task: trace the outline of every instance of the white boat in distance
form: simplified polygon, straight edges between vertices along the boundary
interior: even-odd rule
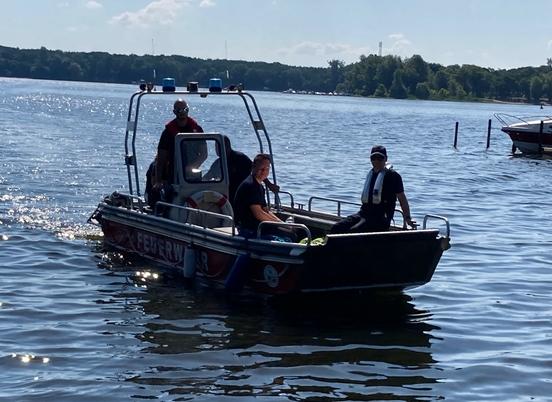
[[[552,152],[552,117],[548,116],[534,117],[519,117],[501,113],[496,113],[495,118],[503,124],[502,131],[509,135],[512,141],[512,154],[517,150],[523,153],[528,154],[539,154]]]

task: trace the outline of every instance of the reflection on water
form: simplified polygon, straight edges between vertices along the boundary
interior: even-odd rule
[[[109,299],[123,301],[127,308],[138,309],[147,317],[136,336],[142,343],[138,358],[148,361],[148,367],[127,380],[138,384],[159,386],[169,395],[230,395],[322,400],[353,400],[377,398],[396,398],[413,400],[435,396],[431,386],[438,381],[431,352],[431,332],[437,328],[429,322],[432,316],[428,311],[417,309],[409,296],[398,293],[366,295],[359,297],[327,297],[259,300],[232,297],[211,289],[190,287],[178,282],[149,266],[137,264],[128,277],[130,283],[111,295]],[[116,272],[120,272],[121,266],[110,264]]]
[[[450,218],[453,247],[444,255],[431,282],[404,295],[381,295],[363,300],[295,300],[279,303],[255,300],[234,300],[212,290],[189,288],[162,275],[146,262],[100,251],[98,230],[84,224],[102,197],[116,190],[126,192],[123,140],[130,85],[71,83],[0,78],[4,90],[0,97],[0,401],[117,402],[128,400],[220,400],[222,395],[239,395],[238,400],[487,400],[550,400],[552,371],[550,272],[552,239],[548,223],[552,197],[552,158],[510,156],[511,140],[494,127],[490,149],[485,149],[487,119],[496,112],[531,116],[534,106],[411,101],[341,97],[289,96],[272,93],[255,93],[271,136],[279,183],[301,203],[314,194],[356,200],[369,164],[367,153],[374,143],[386,144],[392,165],[402,174],[414,217],[430,212]],[[216,97],[191,99],[193,113],[207,130],[230,134],[234,147],[252,156],[258,151],[249,126],[243,124],[243,110]],[[154,155],[160,132],[172,110],[172,100],[152,101],[136,144],[141,177]],[[454,121],[462,126],[458,150],[452,148]],[[29,109],[39,118],[28,119]]]

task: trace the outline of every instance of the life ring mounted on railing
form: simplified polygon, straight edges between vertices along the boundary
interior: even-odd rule
[[[190,207],[213,212],[219,213],[233,217],[233,209],[227,197],[224,195],[218,192],[210,190],[203,190],[195,193],[185,199],[185,203]]]

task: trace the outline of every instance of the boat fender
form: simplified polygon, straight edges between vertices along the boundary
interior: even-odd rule
[[[245,275],[247,271],[247,267],[249,266],[250,257],[249,254],[244,254],[238,256],[235,260],[228,274],[224,285],[226,290],[231,291],[237,291],[241,290],[244,284],[245,280]]]
[[[183,264],[183,274],[185,278],[190,279],[194,278],[196,270],[196,257],[195,250],[187,245],[185,249]]]
[[[222,214],[226,215],[233,216],[233,210],[231,205],[228,201],[227,197],[222,194],[215,191],[206,190],[204,191],[197,192],[186,198],[186,202],[190,207],[200,209],[206,209],[206,205],[213,205],[217,206]]]

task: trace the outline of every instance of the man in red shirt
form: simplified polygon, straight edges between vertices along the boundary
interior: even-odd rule
[[[169,201],[172,197],[172,192],[170,186],[174,181],[174,168],[175,138],[178,133],[202,133],[203,129],[194,119],[189,116],[189,106],[183,99],[179,99],[174,102],[173,111],[175,118],[166,124],[165,128],[161,135],[158,145],[157,155],[146,173],[146,186],[145,193],[148,204],[153,208],[156,202],[160,200]],[[207,154],[206,144],[204,143],[186,150],[187,162],[191,165],[199,166],[206,158]],[[160,194],[163,188],[165,188],[164,195]]]
[[[178,133],[202,133],[203,129],[193,118],[189,116],[189,107],[184,99],[178,99],[174,104],[173,112],[176,117],[166,124],[165,128],[161,135],[158,146],[156,161],[154,180],[154,188],[158,188],[167,183],[170,184],[174,182],[174,166],[175,138]],[[199,166],[206,158],[207,154],[206,144],[202,144],[203,146],[192,149],[186,151],[189,159],[187,164]]]

